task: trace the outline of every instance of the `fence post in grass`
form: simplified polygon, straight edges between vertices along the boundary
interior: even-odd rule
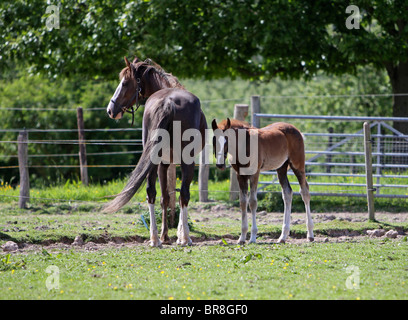
[[[28,132],[26,130],[19,132],[18,139],[18,160],[19,164],[20,186],[20,193],[19,200],[18,204],[19,208],[26,208],[26,204],[29,202],[30,196],[29,176],[28,161]]]
[[[231,201],[238,200],[239,198],[239,186],[235,170],[232,167],[230,170],[230,199]],[[248,105],[244,104],[236,104],[234,107],[234,119],[245,121],[245,119],[248,114]],[[258,97],[259,99],[259,96],[255,96]]]
[[[82,184],[87,186],[88,184],[87,158],[86,155],[86,144],[84,143],[85,139],[83,111],[82,107],[78,107],[77,110],[77,119],[78,131],[79,149],[80,171],[81,178]]]
[[[368,206],[369,220],[375,220],[374,201],[373,175],[372,172],[372,144],[371,137],[370,126],[368,122],[364,122],[364,144],[365,158],[366,178],[367,198]]]
[[[207,142],[206,140],[202,151],[201,152],[200,158],[198,182],[199,186],[199,201],[202,202],[208,202],[208,189],[209,167],[209,152]]]

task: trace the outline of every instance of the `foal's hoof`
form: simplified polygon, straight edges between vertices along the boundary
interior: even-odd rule
[[[163,248],[162,247],[162,242],[160,240],[156,241],[151,240],[150,242],[150,246],[153,247]]]
[[[314,242],[314,238],[312,237],[308,237],[308,241],[310,242]]]
[[[192,244],[192,241],[190,237],[187,241],[185,240],[180,240],[178,239],[176,243],[176,244],[181,246],[184,247],[188,245],[189,246],[193,245]]]

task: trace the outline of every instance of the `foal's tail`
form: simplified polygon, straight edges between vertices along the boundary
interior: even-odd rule
[[[155,129],[169,129],[173,116],[173,102],[168,102],[160,105],[155,112],[155,117],[156,121],[150,125],[148,132],[149,132],[143,149],[143,152],[136,167],[131,174],[128,182],[122,191],[118,194],[114,200],[105,205],[102,212],[107,213],[112,213],[117,211],[130,201],[130,200],[142,185],[148,174],[154,170],[157,164],[153,163],[151,157],[151,153],[154,147],[157,142],[154,136]]]

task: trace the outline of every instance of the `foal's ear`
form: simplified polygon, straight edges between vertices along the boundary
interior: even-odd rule
[[[218,129],[218,125],[217,124],[216,119],[213,119],[212,123],[212,127],[213,131],[214,131]]]
[[[127,67],[131,68],[130,67],[130,63],[126,56],[125,55],[124,59],[126,63]]]
[[[229,118],[227,118],[227,124],[226,129],[232,128],[231,127],[231,122]]]

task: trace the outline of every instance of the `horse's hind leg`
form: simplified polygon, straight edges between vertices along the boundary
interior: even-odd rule
[[[293,167],[292,168],[292,169],[296,176],[299,182],[300,187],[300,191],[302,199],[305,205],[306,216],[307,236],[307,237],[310,242],[314,241],[313,229],[314,225],[311,215],[310,204],[310,196],[308,182],[307,184],[305,172],[304,170],[299,170]]]
[[[158,236],[158,232],[156,222],[155,211],[154,207],[156,195],[156,188],[155,186],[157,178],[157,167],[150,172],[147,178],[147,185],[146,190],[149,209],[150,219],[150,245],[153,247],[161,247],[162,244]]]
[[[293,192],[287,177],[288,162],[285,162],[283,166],[277,170],[278,178],[282,188],[282,197],[284,201],[284,216],[281,235],[278,240],[279,243],[285,243],[287,237],[288,237],[290,230],[290,220],[292,200]]]
[[[161,163],[158,168],[158,173],[160,184],[161,192],[162,196],[161,197],[162,219],[162,223],[161,234],[160,239],[162,243],[170,243],[170,240],[168,236],[168,228],[167,209],[169,205],[170,196],[169,195],[167,182],[168,182],[167,178],[167,174],[169,166],[169,164],[165,164]]]
[[[188,217],[188,213],[187,209],[190,197],[190,192],[189,188],[194,175],[194,168],[195,164],[193,163],[188,165],[181,163],[182,182],[180,192],[179,202],[180,206],[180,211],[178,227],[177,232],[177,244],[184,246],[193,244],[189,236]]]

